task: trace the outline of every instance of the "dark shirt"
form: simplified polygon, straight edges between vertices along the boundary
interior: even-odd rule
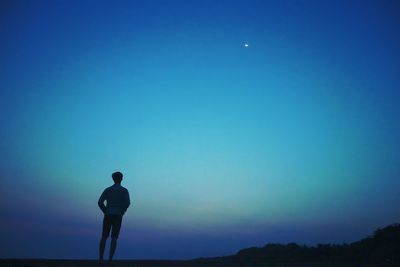
[[[105,189],[98,200],[98,204],[103,213],[107,215],[123,215],[126,211],[130,204],[130,198],[128,190],[119,184],[115,184]],[[104,205],[104,201],[107,201],[106,205]]]

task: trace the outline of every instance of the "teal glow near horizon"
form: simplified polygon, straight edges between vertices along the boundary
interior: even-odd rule
[[[73,233],[77,223],[81,230],[76,236],[96,240],[100,218],[96,202],[103,189],[111,184],[111,173],[118,170],[124,173],[123,185],[129,189],[133,203],[124,220],[122,236],[132,244],[133,250],[121,252],[122,257],[182,258],[233,253],[244,246],[261,245],[270,241],[307,243],[352,241],[378,227],[398,220],[396,203],[399,199],[399,90],[398,86],[399,52],[399,7],[391,2],[377,3],[300,1],[270,2],[259,1],[135,2],[79,1],[31,2],[16,1],[5,5],[1,12],[2,34],[6,41],[1,51],[5,67],[1,75],[1,121],[5,127],[0,134],[3,153],[1,167],[5,229],[14,229],[11,222],[29,220],[41,222],[41,217],[51,213],[55,221],[62,222],[59,228],[49,223],[50,233]],[[173,245],[169,255],[162,251],[166,244],[154,242],[166,234],[171,235],[171,240],[191,240],[191,236],[205,235],[201,248],[182,249]],[[0,257],[75,257],[73,253],[60,250],[29,252],[29,244],[19,254],[11,248]],[[325,229],[342,229],[343,225],[351,226],[346,232],[334,234]],[[292,233],[281,236],[270,229],[278,229]],[[144,242],[155,250],[138,249]],[[313,229],[314,235],[303,234],[303,229]],[[82,252],[81,257],[93,257],[93,253]]]

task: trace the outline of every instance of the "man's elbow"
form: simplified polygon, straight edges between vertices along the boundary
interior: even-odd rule
[[[98,201],[98,207],[104,212],[106,208],[104,204],[104,202],[100,201]]]

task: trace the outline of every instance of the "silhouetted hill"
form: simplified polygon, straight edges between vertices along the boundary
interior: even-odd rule
[[[301,246],[295,243],[291,243],[286,245],[280,244],[268,244],[263,247],[253,247],[240,250],[237,254],[231,257],[242,262],[280,262],[284,261],[297,262],[313,262],[317,261],[332,262],[355,262],[395,264],[399,264],[395,266],[400,266],[400,224],[393,224],[381,229],[376,230],[372,236],[350,244],[320,244],[316,246]]]

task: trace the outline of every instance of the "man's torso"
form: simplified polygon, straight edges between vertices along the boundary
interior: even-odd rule
[[[111,215],[121,215],[124,213],[126,204],[126,194],[128,194],[128,190],[120,185],[115,184],[115,185],[109,187],[105,189],[106,195],[106,202],[107,200],[106,209],[106,214]]]

